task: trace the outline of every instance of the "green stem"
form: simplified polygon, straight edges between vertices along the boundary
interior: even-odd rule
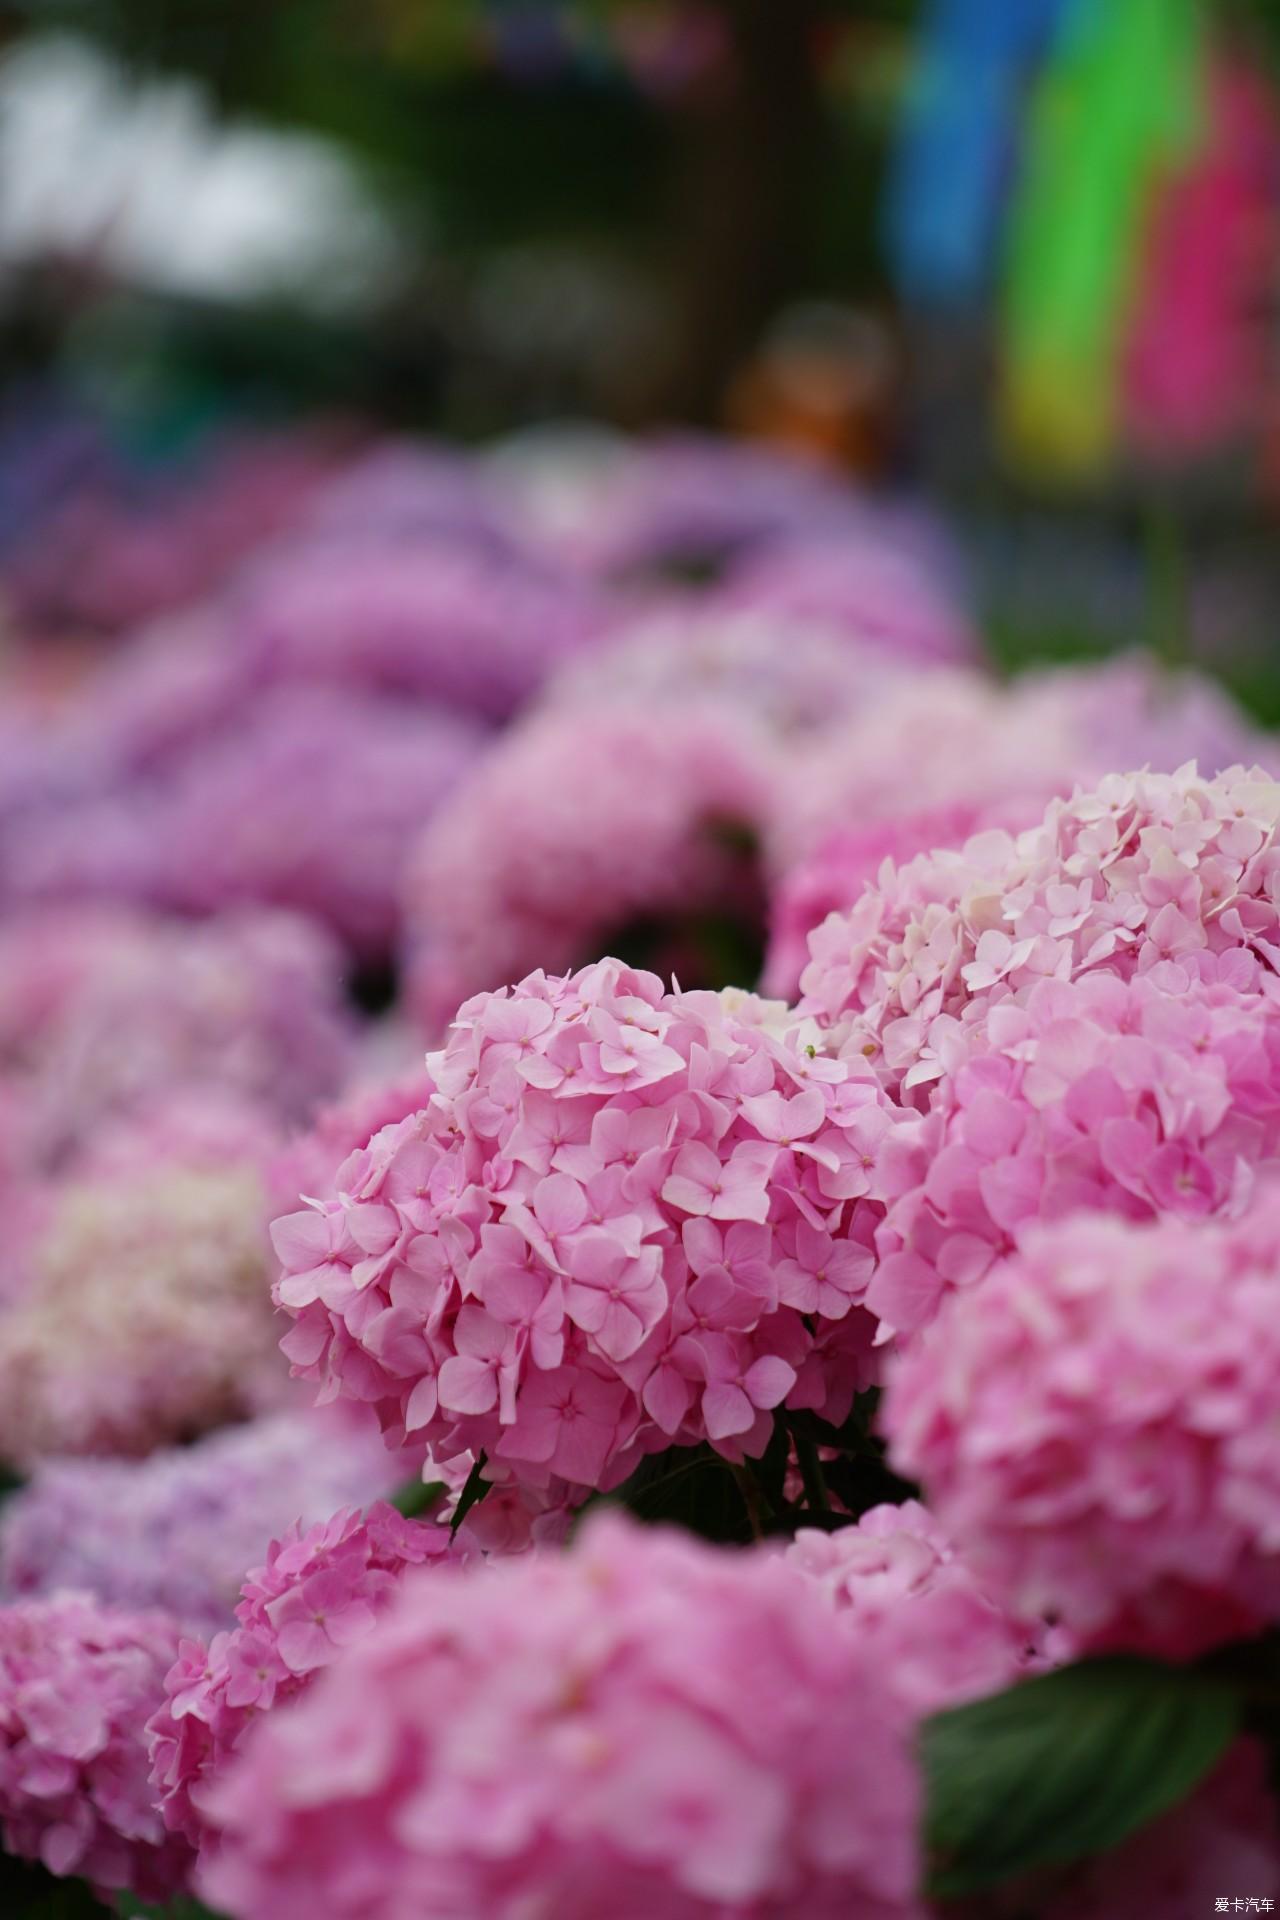
[[[1146,539],[1148,574],[1148,617],[1150,646],[1157,656],[1170,671],[1185,667],[1190,656],[1190,597],[1185,540],[1177,511],[1169,497],[1161,493],[1151,498],[1146,519]]]
[[[813,1439],[793,1425],[790,1429],[805,1490],[807,1504],[812,1511],[830,1512],[830,1503],[816,1443]]]
[[[764,1540],[766,1533],[760,1503],[759,1490],[753,1476],[747,1468],[741,1465],[731,1464],[731,1469],[744,1503],[753,1538],[757,1541]]]

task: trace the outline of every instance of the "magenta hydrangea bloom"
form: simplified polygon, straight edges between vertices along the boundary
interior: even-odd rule
[[[194,1085],[255,1104],[284,1123],[299,1123],[343,1082],[353,1058],[356,1024],[341,995],[341,952],[323,930],[289,913],[246,909],[201,925],[122,907],[67,904],[12,915],[0,931],[0,1063],[22,1093],[25,1150],[38,1165],[62,1163],[112,1118],[149,1115],[161,1095]]]
[[[1095,789],[1049,805],[1040,824],[1014,837],[1000,831],[978,835],[959,851],[923,856],[883,876],[846,915],[833,915],[811,935],[811,961],[803,977],[804,1011],[820,1016],[834,1044],[880,1061],[887,1082],[908,1097],[944,1072],[941,1053],[955,1022],[976,1023],[993,1005],[1048,977],[1065,980],[1099,968],[1126,978],[1172,959],[1203,980],[1254,990],[1261,975],[1280,969],[1280,849],[1273,843],[1280,816],[1280,784],[1259,769],[1230,768],[1210,781],[1188,764],[1172,774],[1142,773],[1108,775]]]
[[[415,696],[493,719],[504,719],[536,689],[554,665],[594,638],[605,610],[585,584],[552,568],[510,558],[505,564],[490,553],[443,533],[409,540],[370,535],[329,538],[282,553],[243,581],[231,608],[239,643],[264,678],[294,682],[306,680]]]
[[[829,1606],[806,1579],[773,1555],[725,1552],[604,1515],[566,1553],[407,1577],[389,1615],[289,1709],[269,1717],[207,1800],[221,1843],[202,1871],[204,1897],[246,1920],[310,1920],[317,1912],[353,1920],[493,1920],[497,1914],[542,1913],[568,1920],[836,1920],[918,1920],[924,1909],[914,1896],[917,1786],[905,1711],[882,1668],[854,1634],[833,1631]]]
[[[0,1597],[12,1599],[51,1594],[61,1588],[82,1589],[108,1605],[137,1609],[162,1608],[190,1633],[211,1634],[230,1623],[246,1568],[260,1563],[269,1542],[297,1521],[308,1527],[342,1507],[386,1496],[415,1470],[388,1453],[371,1418],[343,1404],[340,1408],[284,1411],[211,1433],[190,1446],[159,1450],[141,1460],[63,1459],[39,1463],[29,1484],[11,1497],[0,1511]]]
[[[933,1511],[991,1591],[1024,1620],[1052,1613],[1081,1643],[1182,1657],[1280,1619],[1280,1191],[1269,1187],[1243,1219],[1220,1225],[1166,1217],[1145,1225],[1087,1213],[1027,1233],[1020,1248],[979,1284],[950,1297],[933,1327],[907,1346],[891,1365],[883,1419],[895,1464],[923,1484]]]
[[[164,1697],[149,1725],[153,1784],[164,1823],[199,1848],[204,1838],[203,1808],[209,1792],[262,1715],[299,1695],[316,1675],[367,1634],[388,1605],[405,1570],[431,1563],[457,1563],[476,1557],[464,1528],[453,1538],[445,1525],[405,1519],[391,1506],[378,1501],[364,1518],[357,1509],[345,1509],[303,1531],[297,1524],[269,1546],[265,1562],[245,1577],[233,1629],[216,1634],[210,1643],[185,1639],[165,1682]]]
[[[840,635],[866,649],[912,665],[971,660],[978,652],[977,638],[958,591],[919,541],[894,540],[892,527],[869,517],[866,525],[840,528],[818,538],[792,537],[770,543],[748,557],[732,574],[724,596],[783,628],[804,623]]]
[[[1142,1219],[1170,1213],[1192,1218],[1239,1211],[1261,1173],[1280,1164],[1280,981],[1243,949],[1230,957],[1229,977],[1206,981],[1188,961],[1161,960],[1128,981],[1103,968],[1072,980],[1044,979],[988,1006],[977,1020],[938,1016],[924,1061],[941,1068],[927,1113],[904,1131],[889,1212],[875,1235],[879,1264],[866,1298],[880,1320],[900,1332],[911,1333],[930,1319],[946,1290],[973,1285],[1030,1224],[1087,1208]]]
[[[398,942],[401,873],[410,848],[440,801],[478,756],[485,736],[467,717],[350,691],[282,687],[262,694],[237,723],[189,758],[166,783],[125,794],[112,817],[124,816],[136,847],[140,896],[154,904],[202,915],[247,902],[291,908],[334,930],[349,950],[360,956],[388,954]],[[102,808],[69,811],[30,840],[27,857],[42,894],[104,890],[116,897],[131,892],[109,845],[106,872],[94,831]]]
[[[536,965],[564,971],[600,951],[611,935],[634,922],[680,922],[694,916],[729,916],[754,927],[763,917],[752,847],[771,809],[780,774],[770,738],[747,714],[725,702],[698,702],[657,716],[619,701],[547,708],[514,726],[435,814],[407,870],[408,996],[427,1033],[437,1035],[465,996],[519,978]],[[682,974],[679,931],[672,939],[670,970]]]
[[[672,714],[693,703],[743,712],[766,732],[807,751],[815,735],[839,725],[901,683],[901,663],[883,659],[839,635],[801,619],[778,621],[744,609],[725,608],[717,599],[671,593],[641,613],[618,619],[601,644],[560,669],[545,689],[544,701],[559,708],[569,704],[591,711],[611,703],[650,709],[653,727],[666,727]]]
[[[983,808],[971,801],[958,802],[894,816],[869,824],[836,831],[820,842],[812,854],[785,868],[771,894],[769,906],[769,942],[761,983],[762,992],[789,999],[795,998],[809,957],[809,934],[832,914],[845,913],[869,885],[874,885],[886,860],[897,867],[929,850],[963,845],[985,821]],[[989,824],[1016,824],[994,820]]]
[[[843,1419],[855,1388],[868,1380],[872,1320],[861,1310],[895,1118],[870,1071],[823,1057],[785,1008],[738,993],[665,993],[658,978],[607,960],[560,979],[533,974],[512,991],[474,997],[458,1012],[446,1050],[428,1059],[436,1091],[422,1112],[382,1131],[340,1169],[332,1189],[271,1229],[283,1269],[274,1297],[298,1321],[283,1343],[296,1369],[337,1393],[372,1402],[393,1442],[424,1441],[436,1457],[479,1451],[535,1482],[552,1474],[583,1487],[615,1482],[640,1453],[705,1438],[733,1457],[764,1448],[781,1401]]]
[[[1127,655],[1101,663],[1026,673],[1007,685],[973,669],[937,667],[886,686],[876,700],[807,751],[802,769],[784,786],[770,829],[768,852],[772,871],[780,874],[809,857],[834,834],[867,828],[875,823],[959,806],[975,808],[982,820],[1018,828],[1034,823],[1052,798],[1068,796],[1079,784],[1094,786],[1117,767],[1150,767],[1169,772],[1195,758],[1208,774],[1258,755],[1265,742],[1226,694],[1203,675],[1171,675],[1145,655]]]
[[[611,457],[607,449],[586,469],[588,485],[580,490],[577,523],[561,527],[561,548],[593,574],[618,577],[719,568],[765,542],[827,526],[841,533],[865,523],[845,484],[828,468],[786,453],[717,437],[682,433],[622,445]]]
[[[5,1255],[18,1274],[0,1318],[0,1457],[21,1465],[53,1453],[143,1453],[278,1402],[287,1385],[275,1351],[276,1325],[270,1302],[263,1163],[273,1138],[253,1113],[198,1104],[185,1109],[159,1106],[151,1123],[104,1139],[92,1161],[48,1184],[30,1220],[25,1245]]]
[[[191,1849],[180,1836],[169,1834],[152,1801],[145,1724],[164,1696],[164,1677],[178,1646],[178,1628],[165,1614],[106,1610],[82,1594],[67,1594],[0,1607],[0,1827],[8,1852],[41,1862],[56,1876],[80,1875],[102,1890],[127,1889],[145,1900],[167,1901],[184,1888],[192,1865]]]
[[[895,1689],[921,1716],[1002,1690],[1040,1662],[1034,1634],[1013,1619],[988,1595],[927,1510],[917,1501],[873,1507],[856,1524],[831,1532],[802,1528],[784,1557],[817,1584],[847,1626],[865,1638],[877,1637],[884,1670],[891,1673]]]

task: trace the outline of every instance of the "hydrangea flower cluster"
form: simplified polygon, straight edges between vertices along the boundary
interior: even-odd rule
[[[400,875],[409,848],[439,801],[476,757],[484,736],[467,716],[421,707],[405,708],[388,697],[318,688],[266,690],[227,728],[213,733],[163,774],[76,806],[60,808],[27,829],[7,863],[8,888],[15,898],[103,897],[204,914],[247,902],[293,909],[332,929],[358,956],[390,953],[398,935]]]
[[[562,979],[531,974],[515,991],[476,996],[459,1011],[446,1049],[428,1060],[436,1091],[423,1111],[379,1133],[340,1168],[333,1190],[272,1227],[283,1270],[274,1297],[298,1321],[283,1343],[296,1370],[375,1407],[392,1440],[421,1439],[438,1458],[479,1451],[536,1481],[551,1473],[584,1487],[611,1483],[640,1452],[706,1439],[733,1457],[764,1448],[781,1401],[843,1419],[855,1387],[867,1381],[871,1319],[861,1311],[894,1119],[872,1074],[821,1056],[784,1008],[740,994],[665,993],[658,978],[606,960]]]
[[[916,1920],[914,1827],[917,1789],[904,1712],[879,1664],[853,1633],[833,1633],[829,1606],[798,1572],[769,1554],[724,1554],[680,1535],[641,1530],[608,1515],[588,1526],[568,1553],[407,1577],[389,1615],[285,1713],[271,1716],[206,1799],[221,1842],[202,1870],[204,1896],[247,1920],[306,1920],[317,1911],[362,1920],[490,1920],[498,1913],[556,1914],[558,1920],[808,1920]]]
[[[142,1453],[277,1402],[285,1384],[274,1350],[275,1326],[268,1291],[263,1131],[253,1116],[196,1114],[189,1127],[180,1111],[159,1107],[152,1122],[105,1142],[99,1159],[49,1185],[18,1264],[24,1283],[0,1317],[0,1457],[23,1465],[50,1453]]]
[[[107,1610],[79,1594],[0,1607],[0,1825],[7,1850],[21,1857],[40,1861],[56,1876],[81,1875],[101,1889],[128,1889],[143,1899],[167,1901],[185,1886],[193,1857],[185,1840],[166,1832],[149,1783],[145,1723],[163,1697],[165,1673],[177,1650],[177,1627],[164,1614]]]
[[[260,1563],[268,1544],[296,1521],[309,1527],[341,1507],[387,1496],[412,1472],[387,1451],[371,1419],[349,1417],[343,1408],[282,1412],[211,1433],[190,1446],[156,1451],[142,1460],[56,1459],[39,1463],[29,1484],[10,1497],[0,1514],[0,1597],[15,1599],[51,1594],[64,1587],[85,1590],[107,1605],[136,1609],[163,1608],[190,1633],[210,1634],[230,1624],[246,1568]]]
[[[1103,663],[1030,673],[1005,686],[975,670],[937,667],[887,686],[875,702],[826,735],[806,756],[802,776],[787,782],[771,825],[768,851],[772,870],[779,875],[811,856],[834,834],[959,805],[973,808],[981,819],[1018,828],[1034,824],[1051,798],[1068,796],[1079,783],[1094,784],[1118,766],[1173,770],[1194,757],[1211,773],[1257,753],[1260,739],[1226,695],[1200,675],[1171,676],[1143,656],[1134,654]]]
[[[1027,1232],[1020,1249],[975,1287],[952,1295],[932,1328],[907,1346],[891,1366],[883,1420],[896,1466],[920,1480],[938,1518],[992,1592],[1024,1620],[1052,1614],[1083,1643],[1182,1657],[1280,1618],[1280,1190],[1271,1186],[1239,1222],[1190,1224],[1174,1216],[1143,1225],[1089,1213]]]
[[[865,1640],[876,1639],[884,1671],[891,1673],[895,1691],[922,1715],[1003,1690],[1036,1663],[1036,1648],[1026,1626],[1013,1621],[987,1594],[929,1513],[917,1500],[873,1507],[856,1523],[832,1532],[801,1528],[784,1557],[817,1584],[845,1625]]]
[[[866,1298],[882,1323],[910,1334],[930,1319],[948,1288],[973,1285],[1031,1222],[1056,1220],[1078,1209],[1116,1212],[1135,1219],[1172,1215],[1196,1218],[1240,1210],[1260,1174],[1280,1164],[1280,981],[1242,949],[1206,983],[1190,960],[1160,960],[1127,981],[1104,969],[1067,980],[1043,979],[985,1007],[977,1019],[936,1018],[920,1066],[937,1064],[939,1075],[928,1112],[906,1130],[912,1146],[897,1157],[893,1198],[876,1237],[878,1265]]]
[[[208,1643],[185,1639],[165,1682],[164,1698],[148,1727],[156,1801],[166,1826],[199,1847],[204,1839],[202,1812],[208,1792],[263,1714],[301,1694],[317,1673],[367,1634],[387,1607],[406,1568],[475,1558],[464,1528],[453,1538],[446,1526],[403,1518],[394,1508],[379,1501],[363,1518],[357,1509],[345,1509],[304,1531],[297,1525],[269,1546],[265,1563],[247,1574],[236,1610],[237,1625]]]
[[[751,553],[733,570],[722,597],[763,617],[777,630],[806,625],[844,636],[862,649],[910,664],[967,661],[977,653],[977,638],[963,611],[963,599],[936,554],[929,552],[921,528],[899,530],[869,516],[865,525],[852,524],[819,537],[792,537],[771,542]]]
[[[1013,802],[1008,810],[993,806],[990,819],[973,801],[958,801],[833,832],[809,855],[784,868],[769,895],[769,941],[761,983],[762,991],[792,1000],[798,996],[800,981],[809,960],[809,934],[831,915],[845,913],[867,887],[875,884],[886,860],[897,867],[929,850],[963,845],[982,825],[1018,826],[1021,802]]]
[[[705,436],[673,433],[641,445],[622,446],[619,457],[609,458],[607,450],[585,468],[588,484],[581,490],[578,520],[561,530],[561,549],[591,574],[623,578],[687,571],[712,572],[766,542],[810,533],[826,525],[841,533],[865,522],[850,507],[847,492],[831,474],[810,461]]]
[[[1069,979],[1098,967],[1126,977],[1172,959],[1210,984],[1223,980],[1247,990],[1280,962],[1280,851],[1274,843],[1280,812],[1280,784],[1257,769],[1231,768],[1209,781],[1188,764],[1172,774],[1108,775],[1096,789],[1048,805],[1042,823],[1012,838],[1001,831],[978,835],[960,851],[919,857],[863,895],[848,915],[833,916],[813,933],[802,1006],[830,1027],[834,1043],[882,1054],[886,1078],[907,1095],[942,1072],[938,1051],[952,1020],[977,1021],[991,1005],[1044,978]]]
[[[428,1033],[438,1034],[467,994],[519,978],[535,965],[562,971],[606,949],[610,936],[633,923],[724,915],[754,924],[762,916],[751,844],[769,814],[779,775],[769,739],[747,714],[725,702],[705,702],[655,717],[619,702],[549,707],[513,727],[433,816],[408,868],[409,999]],[[669,959],[680,975],[678,939]]]
[[[588,587],[552,566],[510,559],[496,563],[493,554],[449,535],[403,539],[354,534],[286,551],[242,583],[232,607],[238,641],[264,679],[293,683],[305,679],[423,698],[496,720],[507,718],[538,686],[554,665],[594,639],[604,611]]]
[[[298,1123],[339,1086],[352,1061],[355,1026],[340,993],[340,952],[321,928],[288,914],[248,909],[205,926],[112,906],[69,905],[12,916],[0,932],[0,1066],[22,1093],[24,1146],[36,1165],[56,1165],[91,1140],[108,1120],[152,1113],[157,1099],[176,1087],[203,1086],[215,1094],[240,1097],[285,1123]]]
[[[558,707],[571,704],[591,710],[609,702],[645,706],[661,715],[650,724],[667,726],[672,711],[694,703],[741,709],[770,736],[795,741],[803,752],[815,736],[871,706],[879,694],[898,683],[902,669],[823,627],[801,621],[782,625],[748,609],[727,609],[714,598],[708,602],[672,597],[613,627],[604,643],[563,667],[546,687],[545,701]]]

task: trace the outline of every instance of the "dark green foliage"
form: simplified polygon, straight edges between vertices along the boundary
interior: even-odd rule
[[[977,1893],[1042,1867],[1063,1864],[1109,1849],[1184,1798],[1222,1757],[1241,1725],[1241,1701],[1234,1689],[1202,1672],[1120,1657],[1089,1661],[1034,1678],[1004,1693],[937,1715],[922,1728],[922,1752],[927,1794],[926,1834],[933,1894],[945,1897]]]

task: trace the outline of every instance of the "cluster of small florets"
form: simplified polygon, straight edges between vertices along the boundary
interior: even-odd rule
[[[480,1450],[535,1481],[551,1473],[580,1486],[611,1484],[641,1452],[706,1439],[733,1458],[763,1450],[781,1401],[841,1420],[868,1373],[872,1320],[861,1310],[894,1119],[872,1075],[821,1055],[784,1009],[746,995],[664,992],[658,978],[606,960],[560,980],[533,974],[514,991],[478,996],[461,1008],[446,1049],[429,1060],[436,1091],[423,1111],[382,1131],[340,1168],[333,1192],[275,1223],[272,1234],[284,1269],[275,1298],[298,1321],[283,1343],[296,1368],[334,1392],[373,1402],[392,1441],[421,1440],[437,1458]]]
[[[355,1025],[342,1000],[340,951],[322,929],[284,912],[246,910],[204,925],[121,908],[80,904],[13,916],[0,938],[0,1062],[23,1098],[23,1152],[38,1165],[61,1164],[114,1118],[151,1115],[157,1098],[175,1087],[199,1086],[218,1096],[235,1095],[288,1125],[306,1119],[317,1101],[334,1093],[351,1064]]]
[[[408,849],[442,797],[476,756],[484,735],[469,717],[358,691],[291,686],[267,690],[244,702],[232,721],[159,773],[63,809],[28,828],[7,863],[8,890],[17,898],[103,897],[204,914],[253,902],[295,910],[332,929],[353,953],[381,955],[393,951],[398,934],[400,873]]]
[[[229,1110],[222,1125],[182,1132],[181,1111],[158,1106],[152,1123],[107,1139],[91,1163],[45,1188],[19,1257],[12,1301],[0,1316],[0,1456],[19,1465],[56,1453],[144,1453],[271,1405],[288,1385],[274,1352],[276,1328],[269,1295],[266,1191],[261,1166],[270,1137],[255,1115]]]
[[[947,1289],[972,1285],[1032,1221],[1055,1221],[1079,1210],[1115,1212],[1136,1220],[1171,1215],[1201,1218],[1240,1210],[1259,1177],[1280,1160],[1280,982],[1249,953],[1238,951],[1208,966],[1220,979],[1206,983],[1195,962],[1165,960],[1126,980],[1105,969],[1070,980],[1045,979],[982,1007],[978,1019],[935,1018],[921,1062],[935,1061],[941,1069],[927,1113],[904,1131],[911,1144],[895,1161],[898,1184],[876,1238],[878,1262],[867,1299],[876,1316],[899,1332],[912,1332],[929,1320]]]
[[[917,1500],[873,1507],[855,1524],[831,1531],[803,1528],[786,1551],[786,1559],[817,1584],[845,1626],[869,1643],[874,1637],[885,1672],[891,1673],[895,1691],[922,1715],[1002,1690],[1039,1662],[1034,1636],[992,1600],[926,1509]]]
[[[108,1610],[78,1594],[0,1607],[0,1826],[8,1852],[41,1862],[56,1876],[80,1875],[103,1889],[126,1888],[143,1899],[167,1900],[183,1887],[193,1861],[187,1842],[166,1832],[149,1784],[145,1723],[163,1697],[164,1675],[177,1649],[177,1626],[163,1614]]]
[[[245,1578],[233,1629],[216,1634],[209,1645],[185,1639],[165,1682],[164,1698],[149,1726],[153,1785],[164,1823],[199,1847],[204,1837],[202,1810],[207,1792],[261,1715],[299,1695],[316,1673],[367,1634],[384,1611],[407,1567],[473,1558],[475,1551],[464,1532],[453,1538],[445,1525],[405,1519],[391,1506],[377,1502],[363,1518],[358,1509],[345,1509],[304,1531],[298,1524],[270,1545],[265,1563]]]
[[[1280,1195],[1272,1188],[1236,1223],[1191,1223],[1172,1216],[1144,1225],[1087,1213],[1028,1231],[1018,1252],[945,1304],[934,1326],[906,1345],[891,1370],[883,1419],[896,1465],[924,1485],[932,1510],[994,1595],[1024,1620],[1052,1614],[1080,1642],[1181,1656],[1280,1620],[1280,1463],[1273,1438],[1280,1422]]]
[[[29,1483],[9,1498],[0,1514],[0,1597],[14,1599],[80,1588],[112,1606],[165,1609],[190,1633],[211,1634],[230,1623],[246,1569],[259,1563],[269,1542],[297,1521],[310,1526],[345,1506],[387,1496],[411,1471],[386,1450],[371,1417],[344,1406],[266,1416],[209,1434],[190,1446],[157,1450],[141,1460],[57,1459],[39,1463]]]
[[[773,1555],[724,1553],[678,1535],[637,1529],[610,1515],[589,1526],[567,1553],[407,1577],[387,1617],[287,1713],[270,1717],[206,1800],[217,1838],[202,1879],[206,1898],[248,1920],[302,1920],[316,1911],[368,1920],[412,1913],[428,1920],[488,1920],[497,1912],[555,1914],[558,1920],[760,1920],[780,1914],[815,1920],[914,1920],[916,1771],[909,1749],[909,1718],[882,1667],[854,1634],[834,1629],[829,1605],[805,1577]]]
[[[601,623],[601,607],[583,585],[542,560],[496,555],[479,542],[460,542],[453,534],[406,539],[356,531],[348,537],[309,543],[261,568],[236,598],[235,613],[238,641],[268,680],[319,680],[413,696],[496,719],[506,718],[535,690],[552,666],[591,640]]]
[[[1280,814],[1280,784],[1261,772],[1237,767],[1207,781],[1189,764],[1173,774],[1110,775],[1093,791],[1049,804],[1042,824],[1013,837],[997,832],[976,836],[960,851],[917,858],[863,895],[847,916],[833,916],[811,936],[812,959],[803,979],[804,1007],[830,1025],[833,1041],[880,1058],[886,1079],[907,1094],[944,1071],[932,1042],[939,1015],[969,1020],[1043,978],[1068,979],[1099,967],[1127,978],[1172,958],[1210,984],[1223,980],[1247,990],[1280,947],[1280,849],[1274,842]]]
[[[811,857],[835,833],[919,815],[969,809],[983,823],[1021,830],[1039,820],[1048,801],[1100,780],[1116,766],[1173,769],[1194,758],[1211,774],[1257,751],[1260,741],[1236,707],[1207,679],[1190,674],[1173,679],[1140,655],[1106,663],[1028,674],[1004,686],[977,671],[935,669],[926,675],[899,676],[806,754],[803,775],[783,788],[769,834],[770,865],[780,873]],[[932,846],[957,846],[960,841],[949,836],[932,841]],[[847,910],[856,895],[837,903]]]
[[[755,926],[761,911],[753,847],[770,806],[777,770],[766,733],[746,713],[720,701],[662,713],[661,723],[622,702],[548,708],[513,728],[433,817],[411,861],[408,876],[409,997],[427,1032],[438,1036],[464,996],[521,977],[532,967],[566,970],[600,951],[610,934],[638,924],[676,924],[669,957],[679,975],[681,920],[722,916]]]

